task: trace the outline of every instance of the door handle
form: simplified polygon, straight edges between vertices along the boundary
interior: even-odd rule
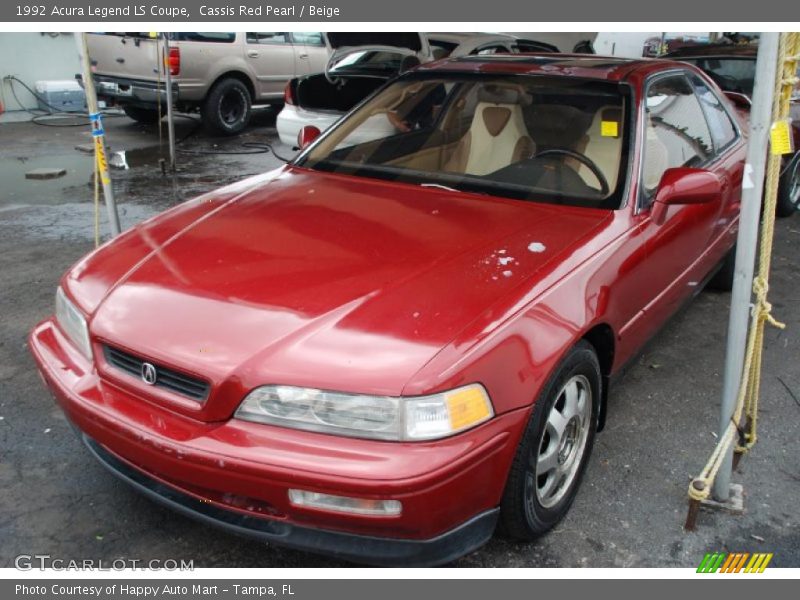
[[[253,58],[255,58],[259,56],[259,52],[255,50],[248,50],[247,52],[247,56]]]
[[[308,58],[308,53],[301,53],[297,56],[302,59]]]

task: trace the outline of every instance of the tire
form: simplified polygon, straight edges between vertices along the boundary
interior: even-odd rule
[[[597,426],[602,383],[599,362],[593,347],[582,339],[563,359],[536,402],[531,417],[521,440],[511,468],[501,505],[500,524],[505,534],[514,539],[529,541],[541,536],[557,524],[567,513],[576,495],[590,455]],[[558,441],[554,423],[563,423]],[[575,401],[569,400],[567,396],[576,397]],[[574,396],[570,390],[577,390]]]
[[[201,108],[202,122],[209,133],[216,135],[235,135],[242,132],[248,124],[251,116],[251,108],[252,100],[246,85],[238,79],[232,78],[226,78],[216,83],[207,96]]]
[[[144,108],[135,106],[123,106],[123,110],[127,116],[136,121],[143,124],[155,124],[159,122],[159,113],[157,109]]]
[[[722,292],[730,292],[733,288],[735,268],[735,263],[736,247],[735,245],[728,253],[723,260],[722,265],[715,275],[709,281],[707,287],[709,289]]]
[[[776,216],[783,218],[793,215],[800,207],[800,152],[794,156],[779,183],[776,210]]]

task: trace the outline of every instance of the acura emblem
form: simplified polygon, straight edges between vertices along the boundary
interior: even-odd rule
[[[141,377],[144,382],[149,385],[154,385],[157,380],[157,371],[154,365],[148,362],[144,362],[141,367]]]

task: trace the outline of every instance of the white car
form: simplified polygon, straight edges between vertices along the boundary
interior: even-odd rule
[[[276,125],[281,142],[292,147],[297,146],[297,136],[304,126],[311,125],[323,132],[350,110],[393,77],[421,63],[432,60],[430,47],[424,35],[420,33],[383,32],[379,33],[327,33],[328,39],[334,51],[324,72],[293,79],[287,84],[284,95],[284,106],[277,118]],[[369,126],[360,129],[365,135],[373,128],[374,138],[385,137],[392,129],[392,125],[386,116],[377,116]]]

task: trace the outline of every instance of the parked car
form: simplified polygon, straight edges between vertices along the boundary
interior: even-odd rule
[[[669,58],[686,62],[694,65],[701,69],[737,102],[738,107],[748,115],[754,86],[758,45],[754,44],[716,44],[683,48],[668,55]],[[800,100],[796,93],[792,99],[791,109],[793,138],[795,153],[783,156],[776,209],[776,216],[787,217],[793,215],[800,207]],[[746,98],[736,98],[737,93]]]
[[[508,34],[470,33],[455,33],[443,32],[441,33],[427,33],[426,36],[430,45],[434,59],[480,54],[480,55],[504,53],[559,52],[558,48],[552,44],[519,38]]]
[[[231,135],[241,132],[249,123],[252,104],[281,104],[286,82],[295,76],[322,71],[332,50],[326,35],[316,32],[180,32],[170,34],[168,58],[173,81],[173,95],[177,109],[188,112],[199,111],[205,126],[214,134]],[[128,116],[140,122],[155,123],[159,118],[158,104],[166,105],[165,73],[159,71],[158,49],[161,42],[146,33],[89,34],[89,53],[92,60],[98,97],[123,108]]]
[[[385,32],[368,34],[329,33],[335,50],[322,72],[293,79],[287,83],[284,95],[284,106],[277,118],[276,125],[281,143],[296,147],[298,134],[304,125],[313,125],[323,131],[394,76],[432,59],[431,49],[425,36],[419,33]],[[370,122],[378,133],[394,130],[384,117],[379,116]]]
[[[291,164],[196,198],[142,223],[86,256],[63,276],[56,295],[56,314],[34,327],[28,344],[44,380],[93,456],[118,477],[156,501],[210,524],[273,543],[373,564],[412,565],[445,563],[478,547],[491,537],[499,520],[510,537],[531,540],[559,523],[576,496],[596,435],[605,420],[609,383],[675,311],[709,282],[730,289],[746,143],[723,93],[702,71],[686,63],[582,56],[471,56],[425,64],[396,79],[310,144]],[[374,116],[391,110],[405,126],[370,140],[360,133]]]

